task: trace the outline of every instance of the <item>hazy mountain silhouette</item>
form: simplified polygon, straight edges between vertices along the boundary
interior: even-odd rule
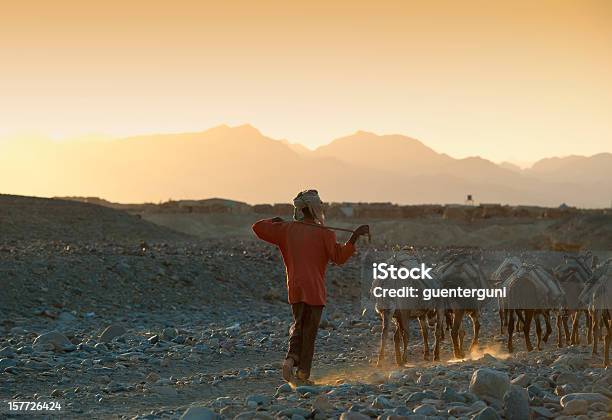
[[[354,134],[334,140],[327,145],[319,147],[314,151],[314,155],[324,157],[332,157],[344,162],[350,163],[367,168],[400,173],[404,175],[421,175],[438,173],[441,168],[451,163],[453,159],[446,155],[437,153],[419,141],[409,137],[398,135],[387,135],[379,136],[369,132],[359,131]]]
[[[604,153],[593,156],[544,159],[526,170],[500,165],[479,157],[456,159],[433,150],[418,140],[399,135],[380,136],[362,131],[338,139],[313,151],[295,144],[266,137],[250,125],[231,127],[223,125],[198,133],[144,135],[108,141],[54,142],[43,139],[0,143],[0,192],[44,196],[97,196],[120,202],[136,202],[175,199],[195,199],[217,196],[257,203],[268,202],[289,202],[300,189],[317,187],[326,201],[389,201],[401,203],[461,203],[467,194],[473,194],[477,201],[519,204],[558,205],[562,203],[586,207],[607,207],[612,197],[612,188],[607,180],[612,176],[612,154]]]
[[[510,162],[504,161],[499,164],[500,167],[517,172],[521,172],[522,171],[521,167],[517,165]]]
[[[555,157],[543,159],[535,163],[535,164],[525,172],[544,179],[555,179],[561,181],[588,183],[598,183],[609,182],[612,177],[612,153],[600,153],[590,157],[578,156],[574,155],[562,158]]]

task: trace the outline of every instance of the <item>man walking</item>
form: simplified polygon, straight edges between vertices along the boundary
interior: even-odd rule
[[[325,274],[328,261],[340,265],[346,262],[355,251],[355,243],[360,236],[369,234],[369,225],[363,225],[353,232],[352,236],[345,244],[337,243],[335,233],[331,230],[324,228],[324,219],[323,204],[316,190],[307,190],[299,193],[294,200],[294,221],[285,222],[282,218],[277,217],[256,222],[252,227],[255,234],[261,239],[275,245],[280,249],[286,269],[287,278],[288,300],[292,307],[293,321],[290,331],[289,348],[283,364],[283,378],[289,382],[307,383],[310,373],[316,337],[323,308],[326,302]],[[293,368],[298,368],[295,376]]]

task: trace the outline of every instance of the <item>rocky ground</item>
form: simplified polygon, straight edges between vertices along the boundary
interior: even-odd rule
[[[236,243],[222,241],[173,244],[14,242],[0,246],[0,267],[3,283],[0,352],[0,400],[61,400],[62,418],[211,418],[309,418],[339,417],[365,419],[369,417],[516,419],[529,418],[605,418],[611,414],[612,373],[602,368],[602,358],[590,355],[589,347],[556,348],[554,334],[542,351],[525,352],[521,335],[514,338],[518,352],[510,356],[504,352],[506,338],[499,336],[495,307],[491,304],[484,313],[480,349],[468,360],[452,360],[448,336],[443,345],[443,363],[423,362],[421,341],[413,324],[409,363],[401,368],[393,365],[391,353],[386,368],[374,367],[380,323],[371,311],[361,314],[358,289],[352,286],[360,281],[358,258],[346,266],[330,269],[330,301],[320,333],[313,377],[317,385],[292,388],[281,381],[279,368],[285,348],[291,312],[285,302],[282,263],[273,248],[251,241]]]
[[[415,322],[411,327],[408,364],[396,367],[389,352],[387,365],[379,369],[375,365],[381,323],[371,310],[362,311],[360,254],[343,267],[330,267],[328,274],[329,301],[319,334],[313,372],[314,386],[291,387],[281,381],[280,370],[291,320],[284,285],[284,270],[276,249],[253,240],[210,239],[204,241],[177,235],[163,241],[165,231],[130,216],[93,213],[106,219],[104,226],[71,226],[76,220],[48,226],[42,210],[38,216],[44,235],[36,235],[35,225],[28,233],[20,225],[5,228],[0,245],[0,417],[25,417],[8,411],[8,401],[61,401],[62,412],[45,416],[64,418],[139,418],[146,419],[287,418],[402,419],[449,419],[606,418],[612,414],[612,371],[603,368],[601,356],[592,356],[587,345],[557,349],[555,332],[541,351],[526,352],[522,335],[515,335],[516,353],[508,356],[493,302],[483,311],[480,348],[465,360],[453,360],[448,335],[442,346],[442,362],[424,361],[422,345]],[[130,225],[130,236],[120,237],[121,228],[108,233],[113,218]],[[483,263],[489,274],[503,255],[483,253]],[[466,323],[469,343],[471,327]],[[428,249],[431,256],[440,250]]]

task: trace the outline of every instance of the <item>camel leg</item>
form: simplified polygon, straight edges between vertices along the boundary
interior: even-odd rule
[[[543,338],[544,343],[547,343],[548,340],[551,334],[552,334],[551,319],[550,311],[546,311],[545,317],[544,318],[545,322],[546,330],[545,334]]]
[[[562,317],[561,313],[558,313],[556,319],[557,332],[558,336],[558,340],[557,347],[559,348],[563,348],[563,344],[562,327]]]
[[[384,363],[385,355],[385,345],[387,338],[388,332],[389,330],[390,314],[388,310],[384,310],[380,313],[382,320],[382,327],[379,352],[377,366],[381,367]]]
[[[579,345],[580,343],[579,330],[579,312],[577,311],[573,313],[572,318],[572,327],[571,334],[572,344],[575,345]]]
[[[479,334],[480,328],[479,315],[478,311],[472,311],[469,316],[472,321],[473,327],[473,335],[472,342],[470,346],[470,352],[471,352],[476,348],[478,347],[479,343]]]
[[[605,320],[606,328],[607,332],[604,341],[604,365],[606,368],[610,366],[609,360],[610,344],[612,340],[612,319],[607,319]]]
[[[441,337],[444,341],[445,337],[445,331],[449,331],[450,332],[452,324],[452,315],[451,311],[444,311],[443,319],[445,324],[443,328],[442,329],[442,335]]]
[[[518,333],[519,332],[524,330],[525,320],[523,314],[523,310],[516,310],[517,319],[515,329]]]
[[[514,314],[515,310],[511,309],[507,312],[509,312],[509,319],[507,327],[508,327],[508,352],[511,353],[513,352],[513,344],[512,342],[514,329],[515,325]]]
[[[423,354],[424,360],[428,360],[430,359],[430,355],[428,339],[428,332],[427,323],[425,317],[426,316],[418,316],[418,321],[420,325],[421,332],[423,339],[424,346],[424,350]]]
[[[402,361],[404,365],[407,361],[408,349],[408,341],[409,337],[408,332],[408,322],[407,322],[403,325],[406,327],[402,329],[403,345],[403,354]]]
[[[598,310],[594,310],[592,313],[592,322],[593,338],[592,355],[596,355],[597,354],[597,350],[599,337],[599,314]]]
[[[591,346],[593,338],[592,331],[592,323],[590,315],[588,311],[588,310],[583,311],[583,312],[585,316],[585,323],[587,330],[587,344]]]
[[[460,343],[459,334],[462,322],[463,314],[463,310],[459,309],[453,312],[451,332],[451,336],[453,344],[453,350],[455,358],[459,359],[463,358],[462,347],[461,349]]]
[[[573,344],[571,338],[571,334],[568,325],[568,318],[567,314],[564,314],[562,318],[563,320],[563,325],[566,341],[568,343]]]
[[[541,325],[540,318],[543,314],[536,314],[534,317],[534,321],[536,329],[537,344],[536,347],[538,351],[541,351],[542,333],[542,329]]]
[[[443,321],[441,311],[436,311],[436,315],[437,321],[435,327],[435,331],[434,354],[434,361],[440,361],[440,346],[441,340],[443,336],[443,327],[442,323]]]
[[[525,338],[526,348],[528,352],[531,352],[533,349],[530,339],[530,332],[531,322],[533,318],[534,314],[534,310],[528,309],[530,310],[525,310],[525,315],[524,332]]]
[[[400,321],[398,319],[395,331],[393,337],[394,345],[394,349],[396,364],[400,366],[402,365],[401,343],[403,337],[402,333],[402,329]]]

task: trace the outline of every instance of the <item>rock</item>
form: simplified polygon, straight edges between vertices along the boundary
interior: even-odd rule
[[[372,419],[368,416],[355,411],[349,411],[342,413],[340,417],[340,420],[370,420]]]
[[[278,397],[281,394],[286,393],[290,393],[292,392],[292,388],[290,384],[289,383],[285,383],[278,387],[274,396],[274,397]]]
[[[0,358],[14,358],[16,355],[15,351],[10,347],[7,346],[1,349],[0,350]]]
[[[423,372],[419,377],[416,382],[419,385],[426,385],[430,383],[432,379],[433,375],[427,372]]]
[[[574,385],[570,384],[563,384],[565,385],[560,385],[555,388],[555,394],[559,396],[562,396],[580,391]]]
[[[157,394],[168,397],[176,397],[178,394],[177,390],[172,386],[154,386],[150,389]]]
[[[15,360],[6,358],[2,358],[4,359],[0,359],[0,372],[4,371],[4,369],[11,367],[13,367],[17,365],[17,363]]]
[[[68,351],[74,351],[76,348],[76,346],[70,342],[70,340],[62,334],[56,331],[52,331],[39,335],[34,341],[32,346],[35,350],[42,351],[50,349],[57,352]]]
[[[320,395],[315,398],[315,399],[312,404],[313,408],[318,411],[322,413],[324,413],[329,412],[334,410],[334,406],[333,405],[325,396],[321,395]]]
[[[445,387],[441,395],[441,399],[444,401],[449,402],[460,402],[464,403],[466,401],[465,397],[457,392],[451,388]]]
[[[502,401],[504,396],[510,386],[510,381],[508,375],[502,372],[486,368],[482,368],[475,371],[472,376],[469,386],[469,390],[480,397],[489,396]]]
[[[589,406],[588,401],[580,399],[574,399],[576,400],[571,400],[567,402],[564,406],[563,410],[563,414],[570,415],[575,415],[586,414],[588,410]]]
[[[406,417],[414,414],[413,413],[412,410],[405,406],[401,406],[394,408],[392,412],[393,416],[400,417]]]
[[[314,394],[318,394],[322,391],[321,387],[315,386],[303,385],[302,386],[298,386],[295,390],[298,394],[303,395],[307,393]]]
[[[504,415],[507,420],[520,420],[529,418],[530,411],[529,402],[529,397],[526,389],[514,384],[504,396],[503,403],[504,401]]]
[[[57,319],[59,322],[63,322],[67,323],[76,321],[77,319],[77,317],[71,313],[69,312],[63,312],[61,313],[60,313]]]
[[[600,402],[594,402],[596,403],[592,403],[589,408],[594,411],[607,411],[608,409],[608,405]]]
[[[435,407],[431,405],[427,404],[422,404],[424,405],[417,406],[413,411],[414,414],[426,416],[433,416],[437,414],[437,411]]]
[[[154,335],[147,339],[150,344],[155,344],[159,342],[159,337],[158,335]]]
[[[449,415],[453,417],[460,417],[466,414],[471,413],[474,411],[470,407],[462,406],[452,406],[447,409],[448,416]]]
[[[177,337],[178,335],[178,331],[176,328],[168,327],[164,328],[161,334],[161,337],[163,340],[170,341]]]
[[[568,372],[561,372],[557,377],[555,381],[557,385],[575,384],[580,382],[580,379],[575,374]]]
[[[600,402],[608,404],[610,401],[608,398],[601,394],[597,393],[571,393],[573,394],[568,394],[562,397],[560,401],[561,406],[565,408],[566,404],[573,400],[584,400],[590,403],[595,402]]]
[[[180,418],[182,420],[219,420],[220,416],[210,409],[206,407],[189,407],[183,414]]]
[[[105,329],[100,336],[99,340],[104,343],[107,343],[111,341],[115,338],[124,335],[127,331],[122,325],[112,324]]]
[[[487,407],[482,410],[472,417],[472,420],[500,420],[501,418],[499,415],[496,410],[491,407]]]
[[[273,417],[270,415],[260,411],[246,411],[248,412],[244,412],[240,413],[234,417],[234,420],[252,420],[256,419],[263,420],[273,420]],[[221,410],[220,414],[224,415],[225,414],[224,409],[222,410]]]
[[[155,372],[151,372],[145,378],[148,383],[153,383],[157,382],[160,378],[160,375]]]
[[[373,408],[384,409],[391,408],[395,407],[393,405],[386,397],[382,396],[378,396],[373,400],[372,405]]]
[[[103,343],[96,343],[94,347],[95,350],[103,352],[107,352],[108,351],[108,347]]]
[[[519,375],[511,381],[511,384],[517,385],[522,387],[525,388],[530,385],[534,378],[534,375],[526,373],[524,373]]]
[[[551,365],[551,367],[571,369],[585,369],[588,365],[588,359],[582,356],[570,354],[561,354]]]
[[[538,385],[534,384],[528,386],[527,389],[529,395],[533,397],[542,397],[544,396],[544,392]]]
[[[407,402],[411,403],[412,402],[419,402],[427,398],[435,399],[437,397],[436,396],[433,392],[429,391],[417,391],[419,392],[414,392],[409,395],[406,401]]]
[[[259,394],[248,395],[245,401],[247,405],[250,403],[254,403],[255,407],[268,404],[273,399],[269,396],[267,396]]]
[[[544,418],[548,418],[547,419],[556,417],[555,416],[555,415],[552,411],[545,407],[534,406],[530,408],[538,419],[538,417]]]
[[[282,410],[277,414],[280,416],[284,416],[292,418],[294,415],[301,416],[305,418],[309,416],[311,412],[307,410],[302,408],[296,407],[292,407],[294,408],[289,408]]]

